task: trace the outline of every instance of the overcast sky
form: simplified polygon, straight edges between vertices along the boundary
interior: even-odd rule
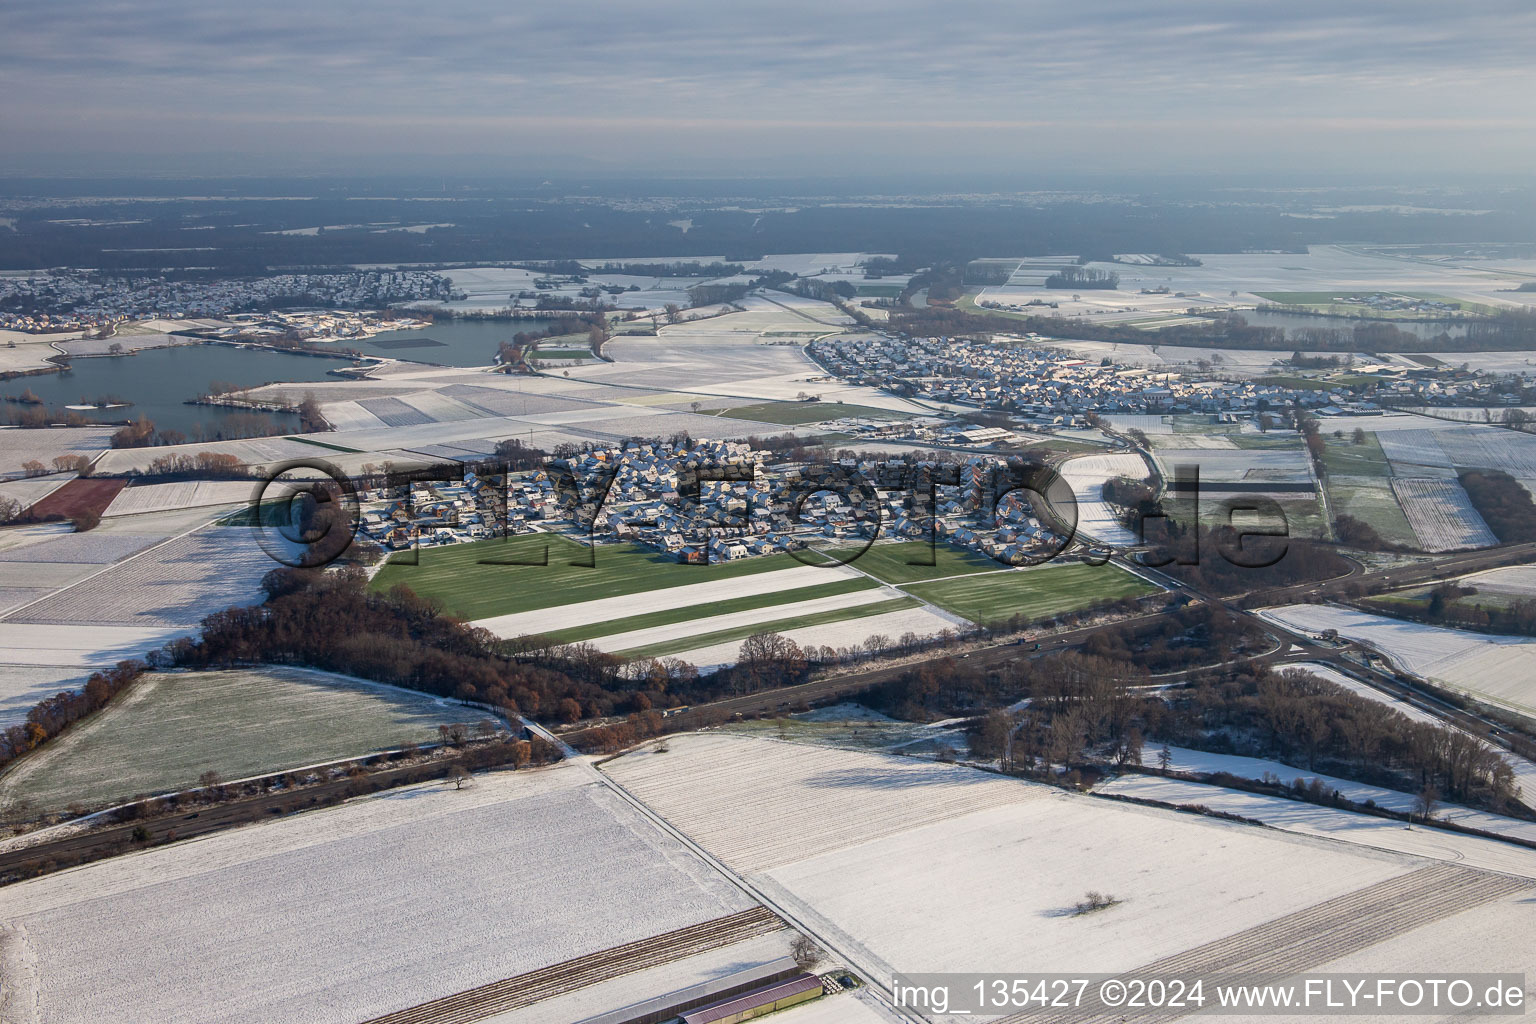
[[[1444,179],[1459,172],[1517,174],[1536,158],[1536,7],[1527,0],[1489,0],[1472,5],[1410,0],[1247,3],[1236,0],[1107,0],[1071,4],[825,0],[748,4],[675,0],[579,0],[534,4],[515,0],[8,0],[0,6],[0,166],[13,170],[203,169],[212,158],[249,171],[452,169],[456,157],[464,170],[650,172],[777,176],[946,170],[1376,174]]]

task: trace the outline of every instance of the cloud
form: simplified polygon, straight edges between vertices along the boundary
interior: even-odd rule
[[[191,133],[208,144],[282,153],[315,147],[335,153],[387,151],[393,132],[419,132],[449,152],[528,152],[518,133],[576,149],[619,140],[648,157],[699,155],[769,138],[778,147],[837,146],[835,126],[846,125],[848,144],[868,147],[877,133],[927,133],[991,144],[987,132],[1014,138],[1014,151],[1061,144],[1084,159],[1132,159],[1117,144],[1134,138],[1161,163],[1179,160],[1179,133],[1230,134],[1232,144],[1278,152],[1280,131],[1334,159],[1418,149],[1424,131],[1485,140],[1490,154],[1523,152],[1508,131],[1533,136],[1527,97],[1536,92],[1529,54],[1536,37],[1536,10],[1517,0],[1494,0],[1469,9],[1441,3],[1307,0],[1282,6],[1187,0],[1155,4],[1110,0],[1086,6],[1027,2],[881,3],[790,0],[769,6],[655,0],[645,3],[582,0],[555,6],[469,0],[424,4],[399,0],[280,0],[240,5],[172,0],[11,0],[0,9],[0,86],[7,98],[1,122],[11,145],[64,152],[152,137],[161,147]],[[901,152],[901,139],[886,137],[870,154]],[[1182,148],[1209,159],[1215,138]]]

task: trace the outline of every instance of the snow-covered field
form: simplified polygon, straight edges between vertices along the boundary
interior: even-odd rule
[[[1282,625],[1314,634],[1335,628],[1342,637],[1367,644],[1402,669],[1436,683],[1471,693],[1528,713],[1536,712],[1536,640],[1478,633],[1414,623],[1333,605],[1297,605],[1263,609],[1259,614]]]
[[[808,615],[900,600],[901,594],[891,589],[880,588],[802,601],[793,601],[767,607],[718,615],[707,615],[707,609],[701,609],[702,617],[683,622],[607,635],[593,639],[591,643],[605,652],[614,653],[728,629],[803,615]],[[839,625],[856,630],[859,623],[850,621]]]
[[[1455,479],[1430,477],[1398,478],[1391,481],[1393,491],[1422,549],[1431,552],[1440,552],[1492,546],[1499,542],[1472,504],[1464,488]]]
[[[1118,971],[1171,956],[1376,885],[1390,886],[1425,865],[1411,857],[1082,796],[960,767],[885,755],[707,733],[671,737],[666,754],[648,747],[608,763],[604,770],[700,845],[734,867],[883,980],[902,971]],[[1339,946],[1335,933],[1302,922],[1285,925],[1301,956],[1322,959]],[[1525,856],[1536,868],[1536,854],[1492,841],[1468,839],[1501,866]],[[1097,914],[1075,915],[1071,909],[1092,888],[1120,901]]]
[[[77,689],[89,675],[77,668],[70,668],[12,664],[0,664],[0,729],[24,723],[28,712],[33,705],[61,691]]]
[[[1479,593],[1500,594],[1523,598],[1536,597],[1536,566],[1514,566],[1489,570],[1464,578],[1461,582],[1476,588]]]
[[[948,821],[913,828],[779,867],[765,873],[767,890],[866,950],[888,971],[1018,971],[1125,971],[1409,871],[1405,860],[1378,858],[1344,848],[1298,843],[1249,827],[1213,823],[1078,797],[1054,795],[1046,799],[983,810]],[[1099,913],[1075,917],[1070,910],[1090,889],[1108,894],[1123,902]]]
[[[1122,476],[1144,481],[1150,476],[1147,465],[1140,455],[1133,453],[1112,453],[1086,456],[1068,460],[1060,466],[1061,475],[1072,489],[1077,506],[1077,532],[1082,536],[1114,545],[1130,545],[1140,541],[1135,533],[1120,522],[1113,506],[1104,500],[1102,495],[1103,485],[1111,479]]]
[[[11,614],[7,621],[43,624],[113,625],[190,628],[209,613],[236,605],[258,603],[264,596],[258,587],[264,574],[279,565],[260,545],[255,531],[238,527],[208,527],[145,551],[81,582]],[[103,534],[100,541],[117,540],[121,535]],[[80,536],[83,541],[95,538],[95,533]],[[69,537],[47,543],[60,544]]]
[[[177,627],[73,624],[65,625],[0,622],[0,651],[6,665],[73,667],[89,668],[109,666],[121,660],[140,657],[170,640],[190,632],[189,628]]]
[[[1424,827],[1406,826],[1400,822],[1292,800],[1175,779],[1140,775],[1123,775],[1098,788],[1098,792],[1159,801],[1177,805],[1196,805],[1261,821],[1275,828],[1304,835],[1338,840],[1344,843],[1438,860],[1453,861],[1463,865],[1536,879],[1536,851],[1504,842]]]
[[[645,613],[708,605],[735,598],[789,591],[860,576],[856,571],[845,566],[804,566],[703,583],[664,588],[641,595],[629,595],[570,604],[478,620],[474,623],[503,637],[547,632]]]
[[[35,459],[49,465],[54,457],[64,454],[92,454],[108,449],[114,428],[110,426],[94,427],[26,428],[0,427],[0,476],[21,474],[23,462]],[[50,348],[47,353],[54,354]]]
[[[36,1001],[36,1020],[48,1024],[123,1019],[123,1007],[132,1007],[132,1019],[176,1024],[293,1021],[346,1024],[747,908],[747,898],[573,764],[544,771],[488,774],[461,791],[435,783],[122,857],[11,886],[0,903],[0,961]]]
[[[42,538],[31,544],[0,549],[0,578],[4,578],[5,569],[12,563],[67,563],[97,565],[105,565],[127,558],[164,539],[164,535],[152,534],[92,532],[67,534]]]
[[[65,483],[75,478],[76,473],[56,473],[44,477],[24,478],[0,482],[0,499],[8,498],[17,502],[25,509],[59,488]]]
[[[1297,483],[1307,482],[1313,479],[1308,455],[1298,442],[1295,447],[1272,449],[1251,449],[1196,447],[1182,448],[1158,446],[1156,457],[1165,476],[1172,478],[1178,465],[1189,464],[1198,465],[1201,480],[1208,482],[1241,482],[1254,485],[1254,493],[1263,493],[1263,484],[1276,482]]]
[[[780,632],[802,647],[825,646],[837,649],[860,646],[869,636],[880,635],[895,639],[910,631],[924,637],[968,624],[963,620],[926,607],[913,607],[848,620],[787,629]],[[695,665],[702,671],[734,663],[739,656],[741,640],[678,652],[675,657]]]
[[[643,748],[604,765],[603,771],[723,862],[742,871],[762,870],[929,823],[945,821],[976,810],[1003,804],[1046,800],[1052,790],[956,766],[918,759],[798,744],[722,733],[694,733],[669,738],[666,754]]]
[[[1291,786],[1298,778],[1309,785],[1316,778],[1326,789],[1338,791],[1345,799],[1362,805],[1369,799],[1378,807],[1406,813],[1418,813],[1420,809],[1413,794],[1321,774],[1276,761],[1215,753],[1170,746],[1170,769],[1176,772],[1192,774],[1226,773],[1237,777],[1257,780],[1272,779]],[[1447,803],[1438,805],[1432,814],[1435,818],[1482,830],[1536,842],[1536,823],[1482,811],[1460,805]],[[1150,745],[1143,750],[1142,763],[1149,767],[1160,765],[1161,747]]]
[[[251,500],[258,486],[254,481],[230,481],[200,480],[172,483],[132,485],[120,492],[104,512],[108,517],[214,505],[243,503]]]

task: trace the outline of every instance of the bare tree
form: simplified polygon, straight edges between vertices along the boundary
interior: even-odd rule
[[[448,778],[454,785],[455,790],[461,790],[470,778],[469,772],[460,764],[454,764],[449,768]]]
[[[802,934],[797,936],[791,945],[790,954],[802,971],[811,972],[825,960],[825,952],[816,942],[809,937]]]
[[[1430,820],[1440,801],[1440,793],[1432,784],[1428,784],[1418,793],[1415,799],[1415,806],[1423,822],[1427,822]]]

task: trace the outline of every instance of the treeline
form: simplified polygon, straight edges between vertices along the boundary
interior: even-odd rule
[[[230,608],[204,618],[199,637],[175,640],[155,655],[155,661],[199,669],[263,663],[293,664],[340,672],[455,699],[491,704],[510,714],[595,717],[634,707],[631,697],[638,684],[621,676],[622,661],[587,647],[560,648],[538,638],[502,642],[488,632],[444,615],[437,603],[419,598],[406,587],[396,587],[386,595],[367,591],[365,572],[350,566],[329,572],[282,568],[270,571],[261,583],[269,598],[263,606]]]
[[[1410,719],[1390,706],[1359,696],[1338,685],[1302,671],[1275,672],[1258,666],[1229,673],[1171,693],[1168,700],[1147,705],[1146,730],[1178,746],[1299,763],[1309,770],[1416,793],[1429,789],[1448,799],[1506,811],[1513,809],[1515,781],[1506,759],[1490,745],[1460,730]]]
[[[3,410],[4,422],[8,425],[29,429],[42,429],[60,425],[74,427],[91,426],[99,422],[87,416],[81,411],[30,403],[8,402]],[[19,404],[20,408],[12,407]]]
[[[552,338],[577,334],[587,334],[590,338],[595,330],[607,334],[607,317],[601,312],[594,311],[574,314],[570,313],[558,317],[542,330],[516,332],[509,341],[503,341],[498,344],[497,361],[502,365],[521,368],[526,366],[527,351],[538,342]]]
[[[1475,586],[1463,586],[1451,580],[1437,586],[1430,592],[1428,601],[1421,607],[1417,603],[1389,602],[1366,599],[1361,603],[1369,609],[1398,618],[1404,618],[1438,626],[1446,626],[1507,635],[1536,635],[1536,599],[1519,599],[1507,604],[1502,603],[1487,605],[1472,600],[1478,592]]]
[[[1049,289],[1066,289],[1070,288],[1110,290],[1117,289],[1120,281],[1119,274],[1113,271],[1106,271],[1091,267],[1075,266],[1066,266],[1046,278],[1044,286]]]
[[[248,479],[251,475],[249,468],[236,455],[203,451],[192,454],[165,454],[152,459],[142,475],[164,478],[228,479]]]
[[[989,336],[995,333],[1037,333],[1053,337],[1084,340],[1260,350],[1305,349],[1340,352],[1442,352],[1450,349],[1517,350],[1536,348],[1536,317],[1516,312],[1492,321],[1467,321],[1465,338],[1442,333],[1428,339],[1386,323],[1361,324],[1349,329],[1313,328],[1290,329],[1250,325],[1243,317],[1233,314],[1205,324],[1186,324],[1150,331],[1056,316],[1007,316],[931,306],[906,310],[892,316],[889,326],[913,336]]]
[[[120,428],[111,435],[110,446],[118,449],[150,447],[175,446],[185,444],[272,436],[293,432],[293,425],[259,413],[236,412],[221,416],[213,425],[200,425],[191,437],[182,431],[174,429],[159,430],[153,421],[142,415],[136,420]]]
[[[1470,470],[1460,473],[1458,479],[1475,508],[1501,543],[1525,543],[1536,541],[1536,507],[1526,489],[1508,473],[1491,470]]]
[[[745,266],[739,263],[712,262],[707,264],[696,261],[679,261],[666,263],[635,263],[609,262],[592,269],[582,268],[578,262],[574,271],[560,270],[556,272],[583,275],[590,273],[647,277],[711,278],[739,275],[745,271]]]
[[[1031,665],[1000,697],[1013,702],[1028,698],[1028,705],[1014,712],[996,710],[970,723],[972,751],[981,758],[1012,756],[1006,770],[1048,773],[1055,765],[1086,770],[1105,760],[1122,765],[1142,765],[1148,745],[1163,743],[1220,753],[1271,759],[1371,784],[1528,816],[1517,803],[1513,773],[1499,750],[1460,730],[1413,720],[1392,708],[1302,671],[1276,672],[1261,663],[1210,673],[1189,686],[1156,693],[1136,689],[1148,682],[1144,666],[1119,658],[1070,652]],[[934,671],[926,684],[939,693],[952,686],[955,664]]]
[[[0,767],[57,735],[79,720],[101,709],[114,697],[140,678],[148,667],[142,662],[128,659],[109,669],[92,674],[78,690],[60,692],[41,701],[30,709],[23,724],[11,726],[0,732]]]

